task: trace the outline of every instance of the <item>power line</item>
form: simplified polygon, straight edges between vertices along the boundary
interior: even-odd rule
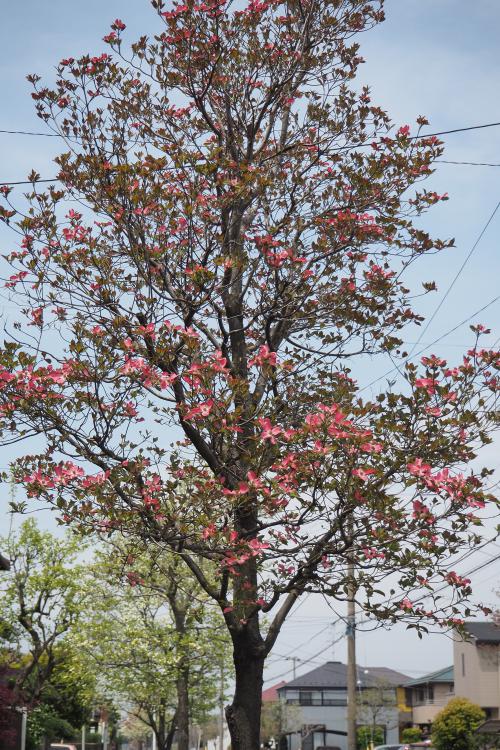
[[[289,659],[292,655],[298,651],[303,647],[321,635],[329,629],[333,623],[329,623],[328,625],[317,632],[312,636],[307,638],[307,640],[299,644],[286,654],[279,654],[275,652],[272,654],[279,659]]]
[[[342,633],[339,637],[335,639],[324,648],[312,656],[305,660],[301,661],[301,666],[313,662],[319,656],[346,637],[346,633]],[[471,575],[483,569],[500,560],[500,554],[476,566],[463,574],[463,577]],[[420,598],[421,601],[433,596],[449,587],[449,584],[444,584],[433,591]],[[281,673],[266,680],[267,683],[276,680],[287,675],[294,670],[294,666]],[[373,619],[369,618],[366,618],[357,622],[357,627],[366,624],[373,624]]]
[[[500,163],[477,162],[469,161],[462,161],[446,160],[438,159],[433,163],[441,163],[455,165],[481,166],[494,167],[500,167]]]
[[[331,642],[325,647],[315,654],[309,658],[305,660],[301,661],[301,666],[308,663],[313,662],[316,658],[324,653],[328,650],[334,645],[345,637],[345,632],[336,639]],[[277,680],[293,671],[293,666],[285,671],[266,680],[266,682]]]
[[[0,186],[6,186],[25,185],[29,184],[32,185],[40,183],[55,182],[60,181],[60,178],[54,177],[56,178],[46,179],[28,180],[24,181],[4,182],[0,182]]]
[[[425,139],[430,137],[453,134],[457,133],[477,130],[500,126],[500,122],[495,122],[484,124],[464,127],[448,130],[410,136],[409,140]],[[48,137],[65,137],[59,133],[44,133],[35,131],[15,130],[0,129],[0,134],[9,134]]]
[[[27,135],[30,136],[53,137],[63,137],[58,133],[48,133],[36,132],[20,130],[8,130],[0,129],[0,133],[5,134]]]
[[[424,327],[421,331],[419,336],[409,353],[410,357],[416,347],[417,347],[449,295],[465,267],[477,248],[500,207],[500,201],[498,201],[492,213],[483,227],[472,247],[449,286],[444,295]]]
[[[457,330],[462,326],[469,322],[479,314],[490,307],[498,301],[500,300],[500,295],[498,295],[485,305],[442,335],[425,346],[412,356],[413,359],[421,354]],[[366,385],[359,389],[359,393],[365,390],[394,372],[399,370],[399,366],[395,366],[383,374],[376,378]],[[407,357],[403,362],[408,362],[411,357]]]
[[[432,137],[476,130],[500,126],[500,122],[494,122],[480,125],[457,128],[449,130],[417,135],[408,137],[409,140],[420,140]],[[50,137],[63,137],[63,135],[58,133],[45,133],[33,131],[15,130],[0,129],[0,134],[11,134],[31,136]],[[499,167],[500,164],[457,161],[436,160],[437,162],[453,164],[481,166],[490,166]],[[32,181],[14,181],[12,182],[0,182],[0,186],[5,186],[29,184],[33,184]],[[51,179],[40,179],[35,182],[48,182],[59,181],[59,178]],[[369,145],[370,141],[365,144],[358,145]]]
[[[452,134],[456,133],[476,130],[494,127],[500,126],[500,121],[491,123],[473,126],[464,127],[422,135],[414,136],[410,137],[410,139],[421,139],[436,136]]]

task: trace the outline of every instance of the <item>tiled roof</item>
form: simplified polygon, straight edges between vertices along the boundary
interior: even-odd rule
[[[500,643],[500,627],[492,622],[479,622],[469,621],[471,622],[466,622],[464,626],[466,631],[479,643],[487,643],[496,644]]]
[[[279,688],[279,692],[286,689],[312,689],[316,688],[345,689],[347,685],[347,665],[340,662],[327,662],[327,663],[287,683],[283,687]],[[386,667],[363,667],[358,665],[357,670],[360,686],[369,687],[385,682],[389,683],[395,686],[405,684],[409,677]]]
[[[275,685],[268,688],[262,692],[262,702],[264,703],[269,702],[278,701],[278,689],[284,686],[286,683],[285,681],[281,681]]]
[[[452,665],[419,678],[411,680],[405,683],[405,687],[415,686],[432,683],[454,683],[454,669]]]

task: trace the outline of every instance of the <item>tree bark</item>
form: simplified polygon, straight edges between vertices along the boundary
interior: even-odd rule
[[[177,750],[189,750],[189,722],[190,718],[189,703],[189,672],[188,668],[185,664],[181,669],[177,681]]]
[[[231,738],[231,750],[259,750],[260,744],[261,701],[263,681],[264,655],[261,643],[257,643],[250,630],[246,628],[233,635],[233,656],[235,671],[235,689],[232,704],[226,707],[226,718]]]
[[[173,742],[175,735],[177,723],[177,714],[174,714],[174,716],[169,723],[168,732],[166,728],[166,722],[164,719],[163,724],[164,725],[163,734],[164,738],[162,746],[163,750],[171,750]]]

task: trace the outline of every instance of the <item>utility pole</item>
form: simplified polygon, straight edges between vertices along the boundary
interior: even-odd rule
[[[292,660],[293,666],[293,678],[295,681],[296,677],[296,663],[301,661],[301,659],[297,657],[290,657],[291,662]]]
[[[20,708],[22,721],[21,726],[21,750],[25,750],[26,746],[27,730],[27,717],[28,711],[26,707]]]
[[[357,727],[356,722],[357,707],[356,700],[357,696],[356,687],[356,661],[355,632],[356,628],[355,597],[354,563],[350,560],[347,567],[348,579],[347,622],[346,634],[347,640],[347,750],[356,750],[357,741],[356,732]]]
[[[84,723],[81,728],[81,750],[86,750],[86,726]]]

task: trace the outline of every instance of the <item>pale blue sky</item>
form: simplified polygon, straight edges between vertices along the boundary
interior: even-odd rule
[[[372,85],[373,100],[388,109],[397,124],[412,124],[420,113],[430,118],[432,131],[500,121],[498,33],[500,28],[500,3],[496,0],[387,0],[387,22],[361,38],[362,51],[368,62],[361,69],[359,81]],[[69,0],[26,0],[3,9],[0,36],[2,63],[0,67],[0,129],[44,130],[43,125],[35,116],[25,75],[34,71],[53,80],[53,65],[63,57],[104,50],[101,39],[116,16],[127,22],[126,39],[154,31],[158,21],[146,0],[88,0],[84,3]],[[423,312],[432,312],[500,198],[500,168],[441,164],[429,184],[439,192],[449,192],[451,200],[435,209],[424,221],[424,225],[440,237],[456,237],[456,248],[440,256],[425,259],[419,267],[418,278],[435,279],[441,291],[421,304]],[[498,249],[500,210],[471,260],[425,336],[423,344],[436,338],[499,294],[500,256]],[[394,628],[390,635],[380,632],[359,635],[359,661],[373,666],[386,666],[417,674],[439,668],[451,662],[451,643],[443,636],[429,637],[423,644],[402,628]],[[58,151],[57,139],[0,134],[0,181],[22,180],[32,168],[49,177],[55,172],[50,160]],[[292,651],[305,641],[311,641],[294,654],[305,660],[332,642],[332,628],[316,636],[334,616],[323,603],[310,599],[287,624],[275,651],[282,655]],[[447,136],[445,159],[500,163],[500,127]],[[449,358],[458,358],[471,339],[466,325],[434,348]],[[478,574],[474,582],[479,596],[495,602],[492,591],[499,576],[498,562]],[[491,341],[500,334],[500,302],[478,317],[494,329]],[[500,552],[493,546],[466,560],[464,571]],[[6,228],[0,228],[0,252],[4,255],[16,239]],[[364,383],[387,370],[387,362],[370,363]],[[278,660],[268,669],[269,679],[290,667],[288,661]],[[497,445],[489,450],[488,461],[493,466],[500,464]],[[345,659],[345,639],[335,645],[335,659]],[[302,671],[334,655],[329,648]],[[0,461],[4,466],[10,458],[6,452]],[[337,625],[334,634],[340,636],[343,628]],[[415,340],[418,334],[408,334],[408,340]],[[3,313],[9,317],[8,304]]]

